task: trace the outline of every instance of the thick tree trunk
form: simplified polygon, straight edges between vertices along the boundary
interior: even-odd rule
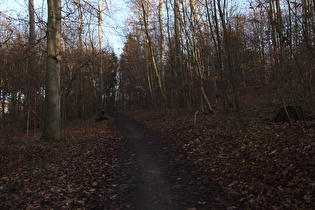
[[[47,37],[47,50],[46,73],[45,102],[44,130],[41,139],[47,141],[55,141],[62,140],[61,116],[60,101],[60,73],[61,51],[61,0],[48,0],[48,14]]]

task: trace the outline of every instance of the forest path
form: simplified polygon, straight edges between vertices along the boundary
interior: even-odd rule
[[[170,158],[163,150],[162,146],[152,138],[148,132],[131,119],[118,114],[117,118],[119,122],[119,129],[123,134],[125,139],[123,149],[121,162],[122,166],[120,173],[128,187],[120,199],[121,204],[121,208],[127,208],[143,210],[150,209],[186,209],[184,202],[182,204],[177,191],[179,186],[172,181],[177,178],[173,175],[174,170],[171,166]]]
[[[127,117],[118,114],[114,116],[119,121],[119,129],[124,137],[124,144],[122,150],[122,154],[120,162],[120,168],[117,173],[119,186],[124,185],[123,189],[116,202],[111,204],[111,209],[132,209],[143,210],[194,209],[220,209],[222,203],[214,200],[211,194],[214,190],[218,190],[209,177],[205,177],[205,182],[201,183],[196,174],[191,174],[192,169],[189,163],[179,163],[177,154],[170,152],[169,148],[160,139],[133,120]]]

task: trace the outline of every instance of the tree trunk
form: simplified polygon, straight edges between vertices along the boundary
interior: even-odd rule
[[[211,27],[211,32],[212,30],[214,44],[216,48],[216,50],[215,48],[218,65],[218,69],[220,77],[221,83],[222,99],[224,111],[227,112],[228,108],[227,104],[228,98],[227,93],[226,80],[224,76],[224,67],[223,60],[222,43],[221,36],[219,28],[220,27],[218,17],[217,6],[216,8],[217,3],[216,0],[213,0],[212,4],[213,10],[212,17],[214,17],[214,30],[213,32],[213,27]],[[208,16],[210,27],[211,25],[211,16],[209,13]],[[210,8],[207,9],[210,10]]]
[[[62,140],[61,116],[60,101],[60,73],[61,51],[61,0],[48,0],[48,14],[47,37],[47,49],[46,72],[45,102],[44,127],[43,133],[41,139],[45,141],[55,141]]]
[[[200,88],[202,97],[205,102],[206,102],[209,112],[213,112],[213,110],[209,100],[204,89],[203,79],[204,77],[204,69],[201,63],[200,55],[196,45],[195,40],[197,40],[197,33],[195,27],[193,27],[191,28],[192,32],[192,40],[190,41],[192,46],[191,45],[192,51],[193,63],[197,74],[199,78],[200,84]],[[198,21],[198,18],[195,11],[195,2],[192,0],[190,0],[190,7],[192,15],[191,25],[197,26],[198,28],[199,34],[201,30],[202,32],[202,30]]]
[[[162,83],[160,75],[156,61],[154,54],[154,50],[150,35],[149,33],[148,22],[147,18],[148,18],[145,6],[144,5],[144,4],[142,0],[141,4],[143,15],[143,19],[145,28],[145,32],[147,37],[150,54],[151,59],[155,75],[155,76],[159,91],[160,92],[163,106],[163,109],[168,112],[166,96],[163,90]]]
[[[81,0],[78,0],[77,4],[76,4],[78,12],[79,19],[78,36],[78,55],[81,60],[83,57],[84,52],[83,47],[83,30],[84,26],[83,17],[83,10],[81,2]],[[78,94],[77,101],[77,117],[85,119],[85,113],[84,102],[85,104],[84,97],[84,91],[83,84],[81,83],[79,83],[77,89]],[[84,77],[83,76],[82,68],[79,68],[78,73],[78,77],[80,78]]]
[[[179,108],[183,108],[187,106],[185,95],[184,73],[183,71],[182,58],[181,40],[180,29],[180,15],[179,4],[179,0],[174,0],[174,21],[175,41],[175,58],[174,73],[178,75],[177,79],[178,87],[176,87],[180,90],[178,91],[179,103]]]
[[[104,114],[105,102],[104,84],[103,77],[103,38],[102,30],[103,20],[102,22],[103,17],[103,13],[105,9],[105,5],[104,0],[98,0],[98,33],[99,43],[100,61],[100,94],[99,111],[99,115],[101,116]]]
[[[31,123],[31,112],[32,108],[34,105],[34,99],[35,95],[34,84],[33,85],[35,73],[35,63],[34,59],[35,55],[34,56],[35,49],[34,51],[35,41],[35,17],[34,4],[34,0],[29,0],[29,42],[30,54],[28,60],[28,86],[29,90],[28,91],[28,95],[27,99],[28,103],[27,111],[26,136],[27,134],[28,136]]]
[[[162,81],[162,84],[164,88],[163,90],[165,93],[165,70],[164,66],[165,54],[164,37],[165,37],[164,33],[163,24],[163,0],[159,0],[159,21],[160,39],[160,69]]]
[[[238,94],[238,90],[236,78],[235,71],[232,66],[232,59],[230,49],[230,41],[231,41],[228,34],[226,20],[226,15],[225,6],[224,4],[222,8],[221,1],[222,0],[218,0],[218,9],[222,25],[223,32],[224,36],[224,47],[227,58],[227,68],[230,74],[230,78],[232,87],[232,89],[234,100],[233,100],[235,108],[235,113],[239,114],[240,112],[240,107]],[[224,3],[225,5],[225,0]],[[227,98],[229,101],[228,97]]]

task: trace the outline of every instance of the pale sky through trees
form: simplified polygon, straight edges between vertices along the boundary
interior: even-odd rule
[[[124,34],[124,26],[126,18],[128,14],[128,9],[126,3],[122,0],[115,0],[111,2],[113,3],[109,3],[110,11],[105,13],[103,17],[103,34],[105,46],[107,45],[112,47],[118,55],[121,53],[123,47],[126,34]],[[23,19],[27,20],[28,16],[28,0],[0,0],[0,12],[5,14],[13,18]],[[35,10],[38,13],[46,13],[46,0],[34,0]],[[43,16],[44,21],[46,21],[46,15]],[[97,19],[95,19],[95,24],[97,24]]]
[[[125,24],[126,19],[130,14],[129,9],[127,5],[127,0],[110,0],[112,1],[107,1],[109,5],[110,11],[105,12],[103,23],[104,23],[103,30],[103,34],[105,46],[109,46],[113,48],[117,55],[121,54],[124,44],[126,35]],[[28,0],[0,0],[0,12],[12,17],[26,20],[28,15]],[[46,12],[46,0],[34,0],[35,10],[38,13],[42,13],[42,14]],[[239,2],[238,6],[240,9],[244,8],[248,0],[235,0]],[[46,20],[46,15],[42,15],[45,22]],[[95,18],[95,24],[97,24],[97,20]]]

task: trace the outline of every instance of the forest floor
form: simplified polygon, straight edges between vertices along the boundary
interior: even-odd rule
[[[214,113],[208,114],[198,114],[196,126],[194,126],[194,112],[185,110],[173,112],[167,115],[162,112],[142,111],[130,111],[126,113],[159,137],[176,156],[179,162],[190,165],[191,169],[196,171],[189,171],[195,174],[195,179],[204,184],[199,194],[202,201],[197,204],[205,204],[205,208],[200,205],[195,208],[208,209],[206,205],[210,198],[218,199],[220,195],[215,192],[211,192],[211,183],[216,183],[223,192],[222,193],[230,206],[222,205],[220,209],[315,209],[315,120],[301,121],[290,123],[283,122],[275,123],[273,119],[279,108],[279,103],[275,89],[266,90],[257,88],[248,88],[241,93],[242,109],[242,114],[225,116],[221,111],[216,108]],[[212,105],[220,108],[219,104]]]
[[[248,88],[246,94],[242,95],[242,113],[238,116],[224,116],[217,107],[212,114],[197,114],[197,126],[193,126],[194,113],[186,110],[171,111],[168,115],[159,111],[136,110],[113,115],[106,121],[97,122],[93,119],[85,121],[75,121],[65,127],[65,141],[55,143],[38,142],[39,134],[32,136],[16,136],[0,144],[0,209],[157,209],[314,209],[315,197],[315,120],[290,123],[276,123],[272,121],[277,109],[276,95],[269,91]]]
[[[53,143],[41,142],[37,140],[41,137],[39,133],[33,136],[19,136],[13,137],[0,145],[0,209],[91,209],[102,205],[116,195],[116,187],[113,183],[113,179],[116,169],[121,146],[121,139],[115,126],[115,120],[111,119],[103,122],[97,122],[93,119],[85,121],[75,121],[67,126],[64,133],[65,139],[64,141]]]

